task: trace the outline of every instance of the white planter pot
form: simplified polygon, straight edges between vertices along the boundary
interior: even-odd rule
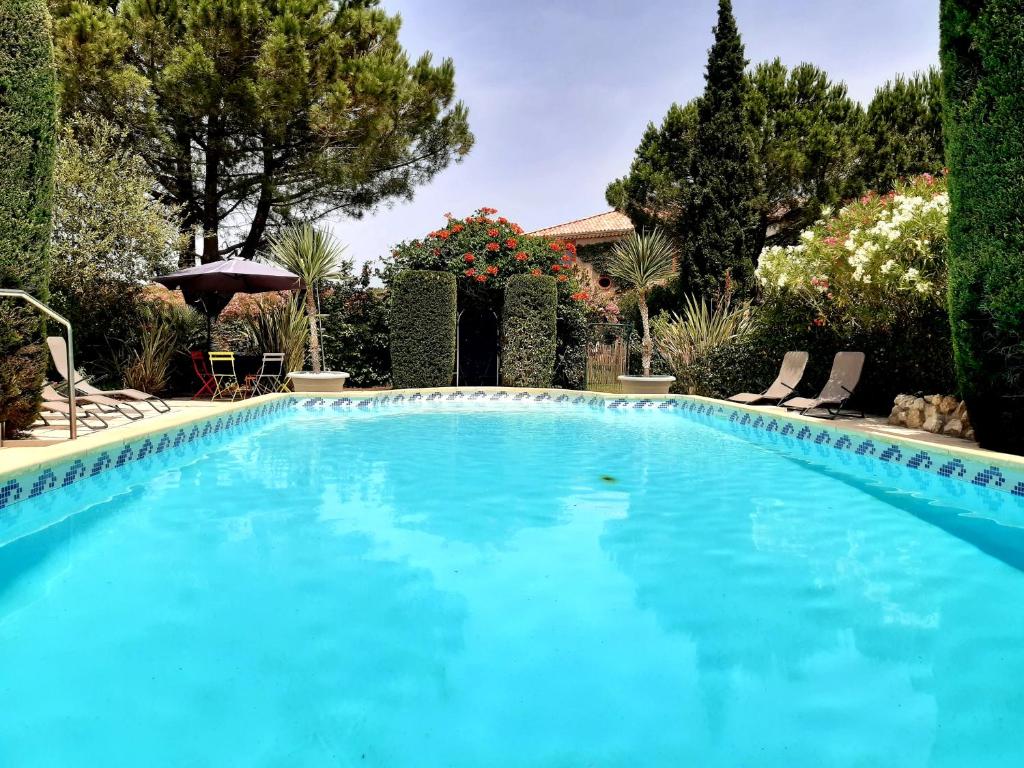
[[[637,376],[621,375],[617,377],[624,394],[668,394],[671,386],[677,378],[669,375],[659,376]]]
[[[330,393],[341,392],[344,388],[346,380],[350,374],[346,372],[328,371],[320,373],[302,372],[291,372],[287,374],[295,392],[310,393]]]

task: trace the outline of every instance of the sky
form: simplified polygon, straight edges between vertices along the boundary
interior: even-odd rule
[[[704,67],[717,11],[718,0],[383,0],[383,6],[404,19],[399,39],[413,57],[430,50],[436,59],[449,57],[455,62],[457,98],[466,103],[476,144],[468,156],[416,190],[415,198],[366,214],[363,219],[334,218],[327,221],[357,265],[384,256],[397,242],[418,237],[441,226],[445,211],[464,217],[483,205],[494,208],[529,231],[607,211],[604,192],[609,181],[626,173],[647,122],[659,122],[672,102],[684,103],[704,91]],[[809,61],[847,84],[852,97],[866,104],[877,87],[898,73],[910,74],[938,63],[938,0],[733,0],[734,12],[751,63],[778,57],[789,66]]]

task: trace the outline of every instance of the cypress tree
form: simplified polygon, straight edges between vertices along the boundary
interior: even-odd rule
[[[0,4],[0,287],[22,289],[44,300],[47,290],[55,137],[56,95],[50,23],[45,0],[3,0]],[[41,319],[33,308],[7,300],[0,300],[0,420],[8,421],[8,429],[14,432],[27,426],[35,419],[42,378],[45,372],[45,356],[41,341]]]
[[[987,448],[1024,454],[1024,218],[1020,215],[1024,193],[1024,35],[1024,7],[1019,0],[941,0],[941,56],[943,72],[943,111],[947,162],[950,170],[949,307],[958,380],[980,443]]]
[[[722,289],[728,272],[737,287],[750,285],[753,277],[756,223],[755,202],[757,195],[756,174],[751,152],[746,104],[748,82],[745,73],[744,49],[733,14],[731,0],[720,0],[714,43],[710,51],[707,65],[705,93],[699,102],[689,191],[677,228],[683,244],[680,281],[680,291],[714,295]]]

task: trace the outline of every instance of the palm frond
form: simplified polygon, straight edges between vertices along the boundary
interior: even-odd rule
[[[306,223],[287,228],[272,240],[270,248],[270,260],[299,276],[307,287],[316,285],[327,280],[338,279],[348,271],[349,266],[343,259],[345,248],[326,231]]]
[[[654,322],[654,332],[657,348],[677,377],[688,366],[712,351],[745,335],[752,327],[753,317],[749,303],[743,303],[734,309],[728,301],[713,302],[685,295],[682,314],[673,314],[656,318]]]
[[[245,336],[254,349],[272,352],[283,352],[285,356],[285,371],[303,370],[310,327],[301,305],[290,299],[281,302],[264,304],[257,312],[242,316],[242,330]]]
[[[658,228],[647,232],[635,232],[625,240],[618,243],[611,252],[606,273],[626,288],[631,288],[645,295],[656,285],[669,279],[674,273],[675,250],[669,238]]]

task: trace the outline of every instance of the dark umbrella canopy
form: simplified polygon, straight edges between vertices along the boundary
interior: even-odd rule
[[[232,259],[213,262],[186,269],[156,278],[156,282],[160,283],[171,289],[179,288],[190,293],[215,293],[229,296],[235,293],[256,293],[269,291],[292,290],[302,287],[300,277],[279,267],[245,259]]]
[[[222,311],[235,293],[256,293],[299,289],[302,285],[301,279],[295,274],[276,266],[244,259],[229,259],[200,265],[155,278],[155,282],[162,284],[171,289],[180,288],[187,303],[203,312],[207,317],[207,341],[209,347],[210,321]]]

